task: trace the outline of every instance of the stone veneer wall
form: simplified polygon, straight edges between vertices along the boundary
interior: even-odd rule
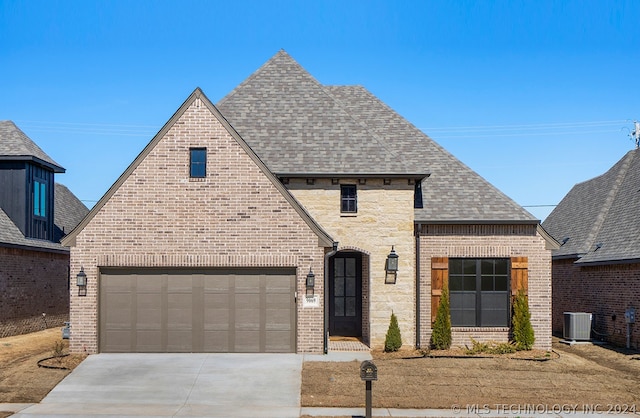
[[[593,338],[604,340],[620,346],[626,346],[627,326],[624,315],[627,307],[634,307],[636,311],[636,322],[630,325],[630,346],[636,349],[640,348],[640,263],[603,265],[599,266],[582,266],[574,264],[577,258],[553,260],[553,331],[561,337],[563,333],[564,312],[585,312],[593,314],[592,319]]]
[[[313,186],[307,183],[306,179],[291,179],[286,186],[296,198],[339,244],[339,250],[359,251],[368,257],[363,256],[363,281],[368,270],[369,310],[365,311],[365,302],[363,305],[363,337],[369,334],[371,348],[383,348],[392,310],[397,315],[404,346],[415,346],[415,249],[414,226],[414,186],[405,179],[392,179],[390,185],[383,185],[383,179],[366,179],[366,184],[362,184],[358,179],[339,179],[339,184],[335,184],[331,179],[315,179]],[[340,184],[355,184],[357,188],[357,214],[341,214],[340,209]],[[399,257],[399,270],[396,284],[385,284],[385,261],[393,245]],[[363,284],[363,300],[366,296],[367,284]],[[368,319],[369,329],[365,329]]]
[[[311,267],[316,275],[315,294],[323,298],[324,248],[320,247],[318,237],[200,99],[196,98],[79,234],[71,251],[71,277],[75,276],[83,266],[88,282],[86,297],[77,296],[77,289],[71,289],[71,352],[97,353],[98,335],[99,267],[296,267],[298,295],[304,295],[306,274]],[[297,351],[319,353],[323,350],[323,308],[302,308],[302,298],[298,297]],[[189,174],[189,150],[193,147],[207,147],[207,177],[202,179],[190,179]]]
[[[420,232],[420,259],[421,347],[428,347],[431,335],[431,257],[466,257],[473,258],[492,257],[528,257],[528,286],[529,304],[536,341],[535,348],[547,350],[551,349],[551,251],[545,249],[545,240],[537,233],[536,225],[422,225]],[[453,328],[453,346],[471,345],[470,337],[480,341],[509,341],[509,328],[477,328]]]
[[[0,247],[0,337],[22,334],[42,330],[48,327],[62,326],[69,316],[69,253],[56,253],[15,248]]]

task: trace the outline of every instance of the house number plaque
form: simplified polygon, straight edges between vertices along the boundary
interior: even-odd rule
[[[360,367],[360,374],[361,380],[366,381],[372,381],[377,380],[377,366],[371,361],[367,360],[363,361]]]

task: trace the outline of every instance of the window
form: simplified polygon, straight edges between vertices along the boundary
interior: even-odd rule
[[[33,195],[33,205],[34,215],[41,217],[46,217],[46,184],[41,180],[35,180],[33,184],[34,184]]]
[[[416,180],[414,188],[414,208],[423,208],[423,199],[422,195],[421,182],[420,180]]]
[[[509,259],[449,259],[449,270],[450,312],[452,326],[485,327],[509,327]]]
[[[190,177],[195,178],[202,178],[206,177],[206,148],[190,148]]]
[[[356,185],[341,185],[341,213],[357,213],[357,194]]]

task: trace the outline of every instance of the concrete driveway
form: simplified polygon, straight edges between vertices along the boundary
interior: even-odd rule
[[[293,354],[99,354],[90,356],[57,386],[39,403],[23,410],[14,416],[25,418],[69,416],[100,417],[173,416],[182,417],[300,417],[301,370],[304,356]]]

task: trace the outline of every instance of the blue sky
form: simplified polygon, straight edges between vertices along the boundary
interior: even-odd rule
[[[627,137],[634,119],[640,119],[640,102],[636,99],[640,64],[640,2],[636,1],[309,1],[18,1],[0,0],[0,120],[12,120],[68,172],[56,177],[90,207],[98,200],[197,86],[215,103],[282,48],[323,84],[361,84],[538,218],[544,219],[554,206],[575,184],[603,173],[636,145]]]

